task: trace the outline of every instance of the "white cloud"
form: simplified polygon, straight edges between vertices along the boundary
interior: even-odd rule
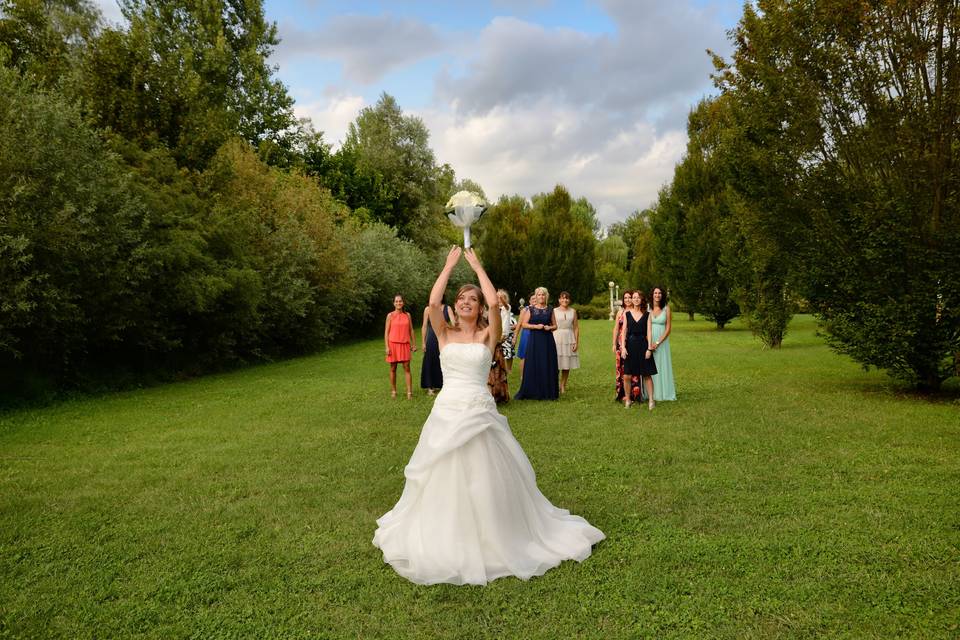
[[[655,200],[659,188],[669,180],[674,166],[685,150],[686,134],[681,130],[658,132],[650,125],[640,122],[627,129],[608,131],[594,124],[603,117],[584,118],[584,112],[546,100],[522,106],[499,106],[483,114],[454,115],[443,109],[418,112],[431,131],[431,143],[439,159],[452,165],[460,176],[478,181],[491,199],[516,193],[525,196],[551,190],[559,183],[567,187],[574,197],[586,196],[597,209],[602,225],[618,221],[634,210],[648,206]]]
[[[121,24],[126,22],[122,14],[117,0],[93,0],[93,4],[98,8],[106,21],[112,24]]]
[[[311,119],[316,129],[324,133],[323,140],[336,148],[342,143],[349,128],[349,124],[355,120],[360,111],[365,105],[364,97],[356,95],[332,95],[321,99],[308,102],[298,102],[295,107],[295,112],[298,117],[306,117]]]
[[[661,104],[708,85],[712,66],[705,49],[724,51],[728,48],[723,28],[706,12],[683,4],[631,0],[622,3],[607,2],[617,27],[615,34],[591,34],[567,28],[551,28],[510,17],[496,18],[480,31],[462,72],[445,71],[437,78],[437,95],[441,101],[454,101],[461,110],[482,111],[507,103],[521,103],[547,96],[558,101],[587,108],[597,106],[608,112],[638,117]]]
[[[444,50],[446,43],[444,35],[433,27],[421,21],[389,15],[345,15],[332,18],[317,30],[307,32],[294,23],[285,22],[278,27],[283,39],[277,49],[277,58],[281,63],[289,59],[302,56],[336,60],[342,63],[344,75],[347,80],[368,84],[375,82],[391,71],[407,66]]]
[[[455,69],[446,69],[437,76],[434,108],[421,114],[430,129],[437,158],[450,163],[460,176],[477,180],[491,197],[516,193],[527,196],[564,184],[575,197],[585,196],[594,204],[604,225],[654,203],[660,188],[668,182],[686,147],[685,119],[691,105],[710,89],[711,62],[704,49],[729,50],[724,30],[712,13],[682,2],[668,3],[651,0],[606,0],[602,3],[617,27],[613,34],[593,34],[565,28],[550,28],[511,17],[494,19],[482,29]]]

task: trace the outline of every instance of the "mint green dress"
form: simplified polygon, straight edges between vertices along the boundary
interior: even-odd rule
[[[676,396],[670,347],[670,337],[663,341],[652,354],[656,365],[657,374],[652,377],[655,401],[676,401]],[[667,310],[665,307],[657,317],[650,313],[651,323],[651,337],[655,343],[666,331]]]

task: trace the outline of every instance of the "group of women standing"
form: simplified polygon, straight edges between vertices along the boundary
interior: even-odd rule
[[[672,324],[672,317],[665,290],[661,287],[654,287],[650,295],[650,305],[642,291],[630,290],[623,292],[623,305],[616,318],[613,330],[613,348],[616,366],[616,398],[628,408],[636,401],[646,400],[651,411],[657,401],[676,401],[671,355],[668,339]]]
[[[512,336],[512,343],[517,345],[516,357],[521,359],[521,386],[514,398],[521,399],[554,400],[566,392],[570,370],[579,368],[579,323],[576,311],[570,306],[571,298],[568,292],[561,292],[559,299],[560,305],[555,308],[549,307],[549,291],[543,287],[538,287],[532,295],[530,305],[523,309]]]
[[[523,308],[518,319],[514,320],[507,292],[498,290],[501,335],[494,352],[488,384],[494,398],[500,403],[510,399],[508,380],[514,358],[520,359],[521,384],[514,399],[554,400],[567,391],[570,370],[579,368],[579,321],[569,293],[561,291],[558,308],[550,308],[548,289],[539,286],[531,296],[530,304]],[[616,318],[613,330],[613,347],[616,367],[616,399],[629,408],[636,401],[646,401],[652,411],[656,402],[676,399],[669,340],[672,316],[663,287],[653,287],[649,302],[644,292],[637,290],[624,291],[623,306]],[[398,294],[394,299],[394,311],[387,316],[384,336],[387,360],[390,364],[391,396],[396,397],[396,369],[398,364],[403,365],[407,398],[413,397],[410,367],[411,352],[417,350],[410,314],[404,310],[404,299]],[[426,309],[421,329],[424,358],[421,374],[421,386],[431,396],[444,385],[437,338]],[[456,325],[456,318],[448,306],[442,305],[444,324]]]
[[[515,358],[520,360],[521,384],[515,399],[556,399],[567,390],[570,370],[579,368],[579,323],[576,311],[570,305],[572,296],[567,292],[560,292],[558,308],[549,308],[549,291],[541,286],[531,296],[531,303],[522,310],[518,320],[513,316],[507,291],[499,290],[498,295],[502,334],[495,351],[488,383],[492,394],[498,402],[509,400],[508,378]],[[391,367],[391,395],[396,398],[396,367],[400,363],[404,368],[408,399],[412,396],[410,362],[411,352],[416,350],[410,314],[404,310],[404,300],[400,294],[394,297],[395,310],[387,315],[385,333],[387,360]],[[421,372],[421,386],[431,396],[444,385],[437,338],[426,309],[420,333],[425,355]],[[451,318],[449,306],[443,305],[445,324],[455,324],[457,318]]]

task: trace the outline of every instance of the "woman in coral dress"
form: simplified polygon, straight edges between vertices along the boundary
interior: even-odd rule
[[[386,316],[384,337],[386,360],[390,365],[390,374],[391,396],[396,398],[396,375],[397,363],[402,364],[404,371],[407,399],[412,398],[412,381],[410,365],[411,351],[416,351],[412,320],[410,313],[404,310],[405,303],[402,295],[398,294],[394,297],[394,311]]]

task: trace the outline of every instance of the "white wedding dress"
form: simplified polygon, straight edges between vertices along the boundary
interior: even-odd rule
[[[416,583],[483,584],[500,577],[512,575],[524,579],[540,575],[567,559],[583,560],[591,554],[591,546],[606,537],[584,519],[552,505],[538,489],[531,464],[509,428],[506,418],[498,413],[486,383],[492,355],[485,344],[448,343],[440,353],[444,384],[421,431],[420,439],[405,470],[406,483],[397,505],[379,519],[373,542],[398,573]]]

